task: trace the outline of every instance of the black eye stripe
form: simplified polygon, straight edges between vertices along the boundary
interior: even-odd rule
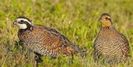
[[[23,24],[27,21],[21,20],[17,23]]]
[[[19,24],[23,24],[23,22],[18,22]]]

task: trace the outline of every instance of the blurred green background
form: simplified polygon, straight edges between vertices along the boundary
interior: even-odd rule
[[[93,47],[93,42],[100,28],[100,22],[98,22],[98,20],[101,14],[105,12],[110,14],[112,17],[114,26],[115,26],[117,30],[125,35],[128,39],[130,43],[131,51],[131,55],[133,55],[133,50],[132,52],[133,44],[133,0],[0,0],[0,63],[1,67],[33,67],[34,65],[33,53],[32,52],[22,48],[18,43],[17,32],[17,28],[13,26],[13,22],[17,16],[25,16],[29,18],[33,21],[34,25],[43,25],[45,26],[54,28],[59,31],[67,37],[73,42],[74,42],[83,48],[87,48],[87,57],[84,59],[79,58],[81,57],[75,57],[74,62],[73,64],[69,65],[67,62],[67,58],[52,59],[48,57],[43,57],[44,62],[38,66],[43,67],[92,67],[105,67],[108,65],[99,65],[95,64],[92,55]],[[133,62],[132,57],[129,61],[129,64],[120,64],[116,67],[133,67]]]

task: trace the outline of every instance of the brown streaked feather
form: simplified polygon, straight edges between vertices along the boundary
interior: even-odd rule
[[[20,30],[18,35],[20,40],[24,42],[25,43],[25,47],[26,47],[36,52],[41,54],[42,55],[47,55],[55,57],[59,55],[60,54],[70,55],[76,53],[74,52],[79,52],[80,50],[78,46],[73,44],[74,43],[72,43],[64,36],[54,29],[46,27],[40,26],[34,26],[32,30],[31,31],[29,30],[24,30],[26,31]]]
[[[128,53],[129,55],[129,45],[128,41],[125,36],[115,30],[115,28],[111,27],[105,27],[101,28],[101,29],[97,37],[96,38],[96,39],[94,43],[94,58],[96,61],[100,60],[100,58],[104,59],[104,61],[110,64],[114,63],[125,62],[129,56]]]

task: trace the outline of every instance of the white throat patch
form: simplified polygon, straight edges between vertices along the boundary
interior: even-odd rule
[[[27,27],[27,25],[25,24],[16,24],[18,25],[20,29],[26,29]]]

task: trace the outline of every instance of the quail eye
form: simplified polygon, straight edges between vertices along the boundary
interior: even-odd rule
[[[107,17],[104,19],[109,20],[111,21],[111,19]]]
[[[20,22],[18,23],[23,24],[24,20],[20,20]]]
[[[104,19],[109,20],[109,18],[107,17]]]
[[[22,22],[24,22],[24,20],[19,21]]]

